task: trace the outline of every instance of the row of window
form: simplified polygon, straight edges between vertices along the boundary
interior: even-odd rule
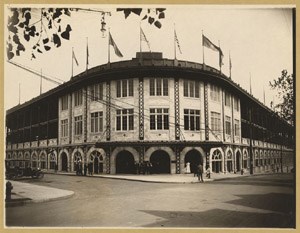
[[[169,108],[150,108],[150,130],[169,130]],[[134,130],[134,109],[120,109],[116,111],[116,131],[129,131]],[[195,131],[201,131],[200,122],[200,110],[190,109],[184,109],[184,130]],[[90,132],[93,133],[103,132],[103,111],[91,113],[90,124]],[[221,114],[216,112],[211,112],[211,130],[216,134],[221,134]],[[76,116],[74,119],[74,135],[81,135],[83,131],[83,116]],[[65,120],[61,120],[61,137],[68,137],[68,119],[63,119]],[[231,118],[225,115],[225,133],[231,136]],[[239,126],[240,122],[235,119],[234,122],[234,136],[240,136]]]
[[[151,78],[150,83],[149,90],[150,96],[169,96],[169,86],[167,78]],[[116,98],[125,97],[134,97],[134,92],[133,79],[129,79],[127,80],[118,80],[116,83]],[[183,91],[184,97],[200,98],[200,82],[198,81],[184,80]],[[103,100],[103,83],[93,85],[90,87],[90,96],[87,97],[92,101],[96,101]],[[220,87],[211,84],[210,90],[210,94],[211,100],[215,101],[220,102]],[[79,90],[74,93],[74,105],[78,106],[82,105],[83,101],[83,90]],[[68,95],[62,97],[61,111],[68,109]],[[229,92],[225,92],[225,106],[231,106],[231,96]],[[233,100],[234,109],[239,112],[239,106],[238,99],[232,96]]]

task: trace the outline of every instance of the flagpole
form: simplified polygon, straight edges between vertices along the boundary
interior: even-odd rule
[[[110,32],[110,28],[108,28],[108,33],[109,31],[108,36],[109,34],[108,39],[108,64],[110,64],[110,36],[111,38]]]
[[[176,54],[176,47],[175,34],[175,22],[174,24],[174,53],[175,61],[177,59]]]
[[[230,50],[229,53],[229,72],[230,72],[229,76],[231,79],[231,61]]]
[[[88,53],[88,37],[86,37],[87,41],[87,53],[86,56],[87,56],[86,60],[87,58],[86,63],[86,72],[88,69],[88,62],[89,64],[88,58],[89,54]]]
[[[41,70],[40,83],[40,96],[42,93],[42,68]]]
[[[141,40],[142,42],[141,37],[142,30],[141,27],[141,21],[140,23],[140,62],[142,62],[142,43]]]
[[[220,40],[218,40],[219,50],[220,50],[219,53],[219,61],[220,73],[222,73],[221,67],[222,65],[221,57],[221,53]]]
[[[251,71],[250,73],[250,93],[252,96],[252,91],[251,78]]]
[[[21,84],[19,82],[19,106],[20,104],[20,100],[21,90],[20,86]]]
[[[264,102],[264,106],[265,104],[265,89],[263,87],[263,92]]]
[[[74,60],[73,55],[74,57],[73,46],[72,49],[72,69],[71,74],[72,72],[72,78],[73,76],[73,58]]]
[[[203,65],[205,65],[204,51],[204,47],[203,38],[203,29],[202,32],[202,41],[203,55]]]

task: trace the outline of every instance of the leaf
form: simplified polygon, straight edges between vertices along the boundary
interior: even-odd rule
[[[57,18],[61,15],[62,15],[61,11],[63,10],[61,8],[57,8],[55,12],[55,14],[54,12],[52,19],[53,17],[53,20]]]
[[[31,13],[30,12],[26,12],[25,15],[26,22],[27,20],[28,22],[31,18]]]
[[[40,53],[41,53],[43,52],[39,49],[36,50]]]
[[[140,15],[142,11],[142,8],[132,8],[132,12],[135,14]]]
[[[158,18],[161,19],[161,18],[165,18],[165,16],[164,12],[163,12],[159,13],[159,14]]]
[[[72,31],[72,29],[70,25],[68,24],[66,27],[66,31],[70,31],[68,32]]]
[[[16,50],[16,56],[20,56],[20,50]]]
[[[60,47],[61,46],[61,42],[60,38],[57,34],[53,34],[53,41],[56,46],[56,47]]]
[[[61,21],[60,17],[57,21],[57,23],[60,23]]]
[[[141,19],[144,20],[148,18],[148,16],[146,15]]]
[[[32,58],[30,59],[35,59],[36,58],[33,52],[32,54]]]
[[[64,13],[65,15],[70,16],[71,16],[71,13],[68,8],[63,9],[65,10]]]
[[[14,25],[9,25],[8,28],[9,31],[15,34],[19,32],[18,31],[17,27],[13,26]]]
[[[17,47],[17,50],[24,51],[25,51],[25,49],[24,45],[20,43]]]
[[[13,37],[13,40],[16,44],[20,44],[20,42],[19,38],[17,34],[16,33]]]
[[[47,44],[49,42],[49,38],[45,38],[44,40],[43,38],[43,44]]]
[[[20,28],[24,28],[24,23],[20,22],[22,23],[18,23],[20,24],[18,25]]]
[[[28,41],[30,40],[30,36],[28,34],[24,34],[24,38],[27,42]]]
[[[14,53],[9,51],[7,51],[7,56],[8,60],[12,59],[14,57]]]
[[[18,19],[19,15],[19,14],[17,10],[16,9],[13,13],[13,15],[10,19],[10,20],[9,24],[10,23],[13,25],[17,25],[19,22],[19,17]]]
[[[149,16],[148,21],[151,25],[154,21],[154,18],[153,17],[150,17]]]
[[[45,45],[44,47],[46,51],[48,51],[52,48],[50,47]]]
[[[61,37],[67,40],[69,40],[70,36],[70,33],[68,29],[67,31],[69,24],[66,29],[66,32],[65,30],[62,34],[61,32]]]
[[[50,19],[48,23],[48,28],[51,29],[52,29],[52,20]]]
[[[61,26],[59,24],[58,32],[61,32]]]
[[[161,28],[162,25],[161,24],[159,21],[155,21],[154,25],[158,28]]]

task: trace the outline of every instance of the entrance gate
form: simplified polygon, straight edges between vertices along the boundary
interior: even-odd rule
[[[150,157],[150,161],[152,165],[152,173],[159,174],[170,174],[170,158],[168,153],[164,151],[160,150],[153,152],[152,155]]]
[[[185,167],[188,162],[190,163],[191,174],[192,173],[196,173],[197,171],[197,167],[199,164],[203,165],[203,158],[201,154],[196,150],[192,150],[188,152],[185,156]]]
[[[116,157],[116,174],[135,174],[135,164],[133,155],[130,152],[126,151],[122,151],[118,153]]]

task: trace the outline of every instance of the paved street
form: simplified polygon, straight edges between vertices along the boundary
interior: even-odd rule
[[[74,191],[74,195],[68,198],[41,203],[32,203],[21,206],[6,208],[6,226],[70,227],[200,227],[293,227],[293,220],[292,207],[294,203],[292,174],[279,174],[236,178],[204,183],[182,184],[160,183],[153,183],[121,180],[89,177],[82,177],[46,174],[43,180],[27,180],[23,181],[45,186]]]

